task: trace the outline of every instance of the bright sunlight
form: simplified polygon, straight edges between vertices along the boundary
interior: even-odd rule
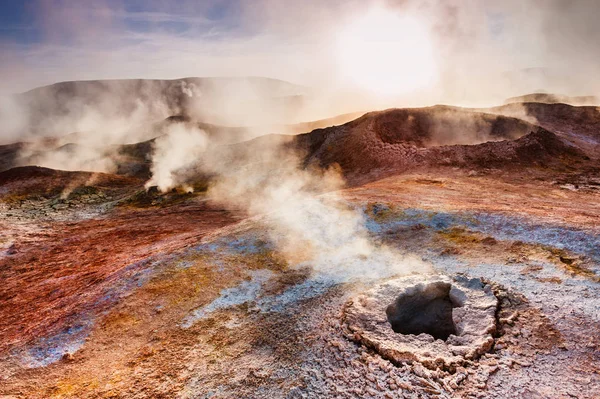
[[[404,94],[429,85],[433,82],[436,72],[432,43],[426,26],[413,16],[400,14],[381,8],[374,8],[359,18],[352,21],[340,31],[337,40],[337,49],[342,77],[351,84],[381,95],[391,95]]]

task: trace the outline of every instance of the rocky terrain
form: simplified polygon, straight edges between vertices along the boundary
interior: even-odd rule
[[[349,178],[361,178],[366,174],[379,170],[393,173],[417,168],[446,166],[478,169],[499,167],[542,166],[558,167],[587,160],[587,155],[578,148],[569,144],[552,132],[517,119],[477,112],[439,107],[430,109],[410,110],[392,110],[369,114],[345,125],[322,130],[297,139],[303,145],[309,148],[307,162],[316,161],[323,167],[338,163]]]
[[[187,183],[162,193],[145,185],[152,173],[153,139],[110,147],[117,169],[112,173],[69,171],[15,164],[21,143],[0,148],[0,398],[315,398],[595,398],[600,396],[600,150],[600,114],[596,107],[526,102],[479,110],[444,106],[379,111],[316,122],[315,130],[297,135],[265,135],[249,141],[216,143],[192,164],[174,171]],[[329,175],[311,171],[326,169],[342,177],[345,185],[321,186],[311,180],[308,191],[293,191],[282,203],[309,198],[282,218],[280,209],[256,212],[256,207],[215,199],[215,187],[225,176],[205,166],[219,158],[234,171],[251,171],[262,163],[273,169],[282,159],[265,159],[265,148],[292,155],[301,171],[324,181]],[[283,184],[290,169],[280,165],[282,172],[267,168],[269,176],[283,176],[274,197],[283,196],[294,184]],[[175,111],[157,123],[209,123]],[[315,233],[309,237],[278,228],[277,220]],[[255,186],[268,186],[269,180],[260,175]],[[233,132],[230,128],[213,133],[219,137]]]

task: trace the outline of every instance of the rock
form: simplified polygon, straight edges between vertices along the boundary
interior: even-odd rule
[[[11,244],[7,250],[6,253],[8,255],[13,255],[19,252],[15,244]]]

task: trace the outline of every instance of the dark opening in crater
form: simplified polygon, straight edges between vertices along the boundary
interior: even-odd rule
[[[386,310],[388,320],[396,333],[417,335],[423,333],[428,334],[437,339],[446,340],[450,334],[456,334],[456,329],[452,316],[452,308],[459,306],[453,303],[450,297],[451,284],[439,281],[423,285],[418,285],[409,289],[398,297]]]

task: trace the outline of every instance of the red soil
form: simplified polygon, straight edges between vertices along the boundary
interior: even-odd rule
[[[174,206],[167,209],[152,209],[140,210],[124,209],[107,218],[86,220],[74,223],[57,223],[40,233],[25,246],[19,246],[16,254],[0,258],[0,317],[3,321],[0,330],[0,353],[37,337],[61,330],[69,321],[69,317],[92,307],[108,288],[124,276],[118,274],[128,266],[160,252],[171,252],[197,241],[207,233],[237,221],[237,217],[224,210],[213,208],[205,202],[199,202]]]

